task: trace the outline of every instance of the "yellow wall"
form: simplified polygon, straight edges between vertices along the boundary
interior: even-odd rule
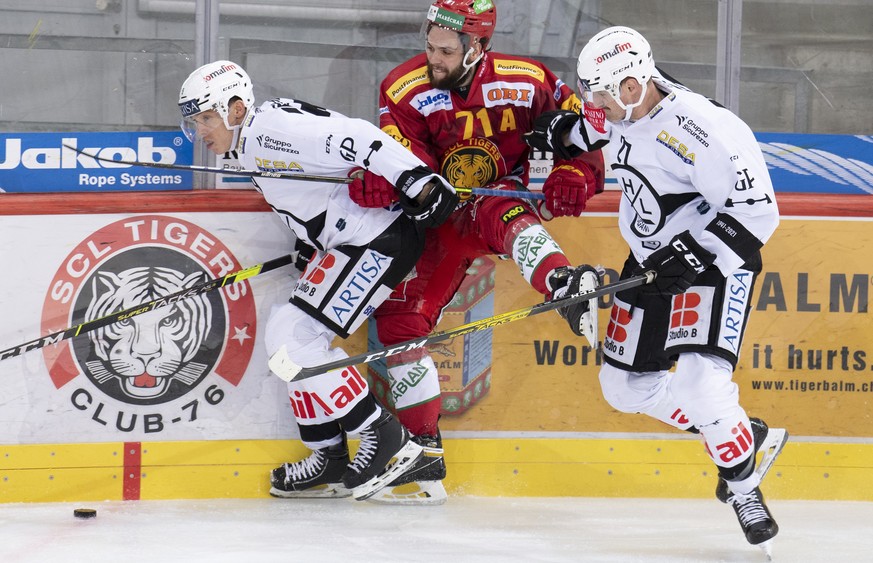
[[[507,496],[682,497],[711,498],[716,481],[712,466],[697,439],[447,439],[444,443],[449,470],[445,483],[450,495]],[[283,462],[301,458],[308,453],[300,444],[289,441],[217,441],[209,442],[165,442],[143,443],[139,473],[139,500],[189,498],[252,498],[269,496],[268,472]],[[9,446],[0,447],[0,502],[36,502],[136,500],[124,494],[125,480],[138,478],[124,470],[124,443]],[[873,500],[873,482],[869,477],[873,464],[873,445],[790,441],[763,484],[769,498],[786,499]]]

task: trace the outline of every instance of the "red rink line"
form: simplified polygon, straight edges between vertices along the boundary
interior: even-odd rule
[[[42,215],[163,212],[202,212],[269,211],[270,208],[256,191],[245,189],[218,189],[190,191],[76,193],[51,193],[29,194],[14,193],[0,194],[0,215]],[[777,199],[782,216],[873,217],[873,195],[778,193]],[[617,212],[620,191],[610,190],[593,198],[585,209],[590,212]]]
[[[141,456],[142,448],[140,442],[124,442],[124,450],[123,483],[122,500],[140,500],[141,492]]]

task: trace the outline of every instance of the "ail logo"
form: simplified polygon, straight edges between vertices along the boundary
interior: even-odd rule
[[[731,440],[717,446],[717,455],[714,457],[707,444],[706,450],[708,454],[714,459],[729,463],[740,459],[748,453],[753,445],[753,438],[751,433],[744,423],[740,422],[737,426],[731,429],[731,432],[735,437]]]
[[[367,383],[354,365],[343,369],[341,373],[344,383],[326,393],[320,393],[316,391],[305,391],[295,390],[290,397],[293,412],[298,420],[316,419],[337,414],[337,411],[347,411],[357,398],[366,393],[368,389]]]
[[[673,311],[671,315],[670,328],[674,329],[682,327],[693,326],[699,321],[700,317],[695,308],[700,305],[701,301],[700,295],[696,293],[686,293],[675,296],[673,300]]]

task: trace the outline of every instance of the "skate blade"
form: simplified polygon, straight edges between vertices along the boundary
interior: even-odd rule
[[[781,452],[785,445],[789,437],[788,432],[782,428],[770,428],[766,437],[759,451],[763,453],[760,461],[757,465],[756,472],[762,481]]]
[[[353,497],[357,500],[365,500],[371,497],[397,478],[410,467],[416,463],[423,454],[423,448],[419,445],[410,439],[394,456],[393,461],[388,464],[386,468],[381,474],[358,486],[351,489]]]
[[[436,506],[444,504],[447,500],[447,494],[441,481],[417,481],[397,486],[387,486],[368,498],[368,502],[379,504],[414,506]]]
[[[773,561],[772,548],[772,544],[773,540],[770,539],[757,545],[764,553],[767,558],[767,561]]]
[[[269,493],[270,495],[277,498],[314,499],[337,498],[346,498],[352,495],[352,491],[340,483],[322,485],[299,491],[285,491],[271,486]]]

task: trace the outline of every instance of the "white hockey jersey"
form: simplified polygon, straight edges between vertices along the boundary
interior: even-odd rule
[[[773,188],[761,150],[749,127],[729,110],[715,105],[703,96],[658,80],[661,89],[670,92],[648,115],[634,122],[627,121],[615,123],[589,118],[583,119],[584,129],[574,128],[569,140],[586,150],[608,139],[609,163],[623,193],[619,209],[620,231],[638,262],[665,245],[676,235],[686,230],[705,248],[717,256],[715,264],[726,277],[755,254],[774,232],[780,220]]]
[[[346,178],[353,168],[368,168],[396,185],[402,173],[425,165],[417,157],[371,123],[292,99],[273,99],[250,111],[241,128],[237,148],[240,163],[244,169],[287,174],[303,174]],[[348,185],[274,178],[257,178],[254,182],[266,201],[295,233],[298,238],[321,250],[347,244],[362,247],[380,234],[402,214],[398,204],[389,209],[360,207],[349,198]],[[411,197],[417,195],[424,184],[437,175],[429,175],[421,178],[404,192]]]

